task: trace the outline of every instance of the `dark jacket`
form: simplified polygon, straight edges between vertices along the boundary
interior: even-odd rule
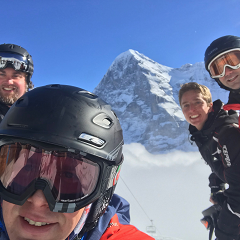
[[[236,91],[230,91],[229,96],[228,103],[226,104],[240,104],[240,92]]]
[[[191,140],[195,141],[203,158],[210,167],[212,171],[216,176],[210,180],[218,178],[218,183],[225,182],[223,183],[228,183],[229,187],[224,193],[228,199],[224,203],[218,221],[218,226],[216,229],[216,235],[219,240],[232,240],[239,235],[240,215],[240,141],[240,130],[238,127],[238,115],[232,110],[228,111],[228,112],[222,109],[222,102],[218,100],[213,103],[213,111],[209,113],[208,118],[203,127],[199,132],[194,126],[190,125],[189,130],[191,135]],[[210,187],[215,184],[210,182]]]
[[[3,118],[6,114],[10,107],[0,101],[0,122],[1,122]]]

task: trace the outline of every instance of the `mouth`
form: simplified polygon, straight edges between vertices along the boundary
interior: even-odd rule
[[[16,88],[17,87],[11,86],[6,87],[8,86],[4,87],[2,87],[3,90],[8,91],[14,91]]]
[[[194,115],[189,117],[192,119],[194,119],[200,116],[198,115]]]
[[[36,222],[26,217],[24,217],[25,222],[26,221],[31,225],[39,227],[47,225],[51,224],[50,223],[44,222]]]
[[[239,76],[237,75],[229,79],[227,79],[227,82],[232,82]]]

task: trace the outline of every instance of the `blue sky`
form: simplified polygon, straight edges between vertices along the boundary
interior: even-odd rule
[[[32,79],[36,87],[51,83],[59,83],[73,85],[92,91],[100,81],[115,58],[121,53],[131,49],[136,50],[161,64],[175,68],[187,63],[194,63],[203,61],[205,49],[213,40],[221,36],[230,34],[240,36],[240,7],[239,0],[203,0],[199,1],[185,0],[181,1],[177,0],[56,0],[49,1],[45,0],[10,0],[1,2],[0,12],[1,18],[1,26],[0,43],[15,43],[27,49],[34,59],[35,71]]]

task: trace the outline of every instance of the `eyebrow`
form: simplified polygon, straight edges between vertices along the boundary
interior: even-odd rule
[[[184,103],[189,103],[185,101],[186,102],[182,102],[181,105],[186,104]]]
[[[192,99],[195,100],[204,100],[204,101],[206,100],[196,97],[198,98]],[[186,101],[184,102],[182,102],[181,105],[188,103],[190,102]]]

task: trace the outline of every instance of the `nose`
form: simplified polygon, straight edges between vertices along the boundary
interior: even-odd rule
[[[5,83],[9,84],[13,84],[14,82],[13,78],[10,76],[6,76],[5,81]]]
[[[37,190],[32,196],[27,199],[28,202],[32,204],[36,207],[47,207],[47,208],[49,207],[46,199],[42,191],[43,190]]]
[[[190,104],[190,111],[194,111],[195,109],[195,104]]]

